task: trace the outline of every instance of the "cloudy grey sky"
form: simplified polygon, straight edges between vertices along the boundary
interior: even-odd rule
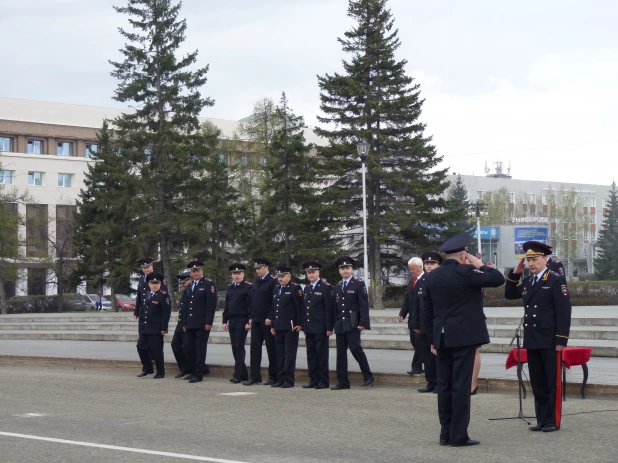
[[[397,56],[408,60],[407,72],[421,84],[422,96],[426,99],[422,119],[451,172],[482,175],[485,162],[511,162],[513,177],[524,179],[609,184],[618,176],[618,29],[615,25],[618,3],[614,0],[520,0],[516,2],[489,0],[390,0],[402,44]],[[255,101],[265,96],[277,100],[284,89],[295,111],[313,126],[320,108],[316,76],[340,70],[343,55],[336,40],[351,24],[346,15],[348,0],[184,0],[182,14],[188,20],[186,50],[198,49],[200,65],[210,64],[209,81],[202,91],[216,100],[215,106],[204,111],[203,116],[237,120],[249,114]],[[2,41],[0,96],[100,106],[119,107],[111,98],[115,85],[108,59],[117,59],[123,42],[116,29],[125,20],[111,9],[125,0],[0,0]]]

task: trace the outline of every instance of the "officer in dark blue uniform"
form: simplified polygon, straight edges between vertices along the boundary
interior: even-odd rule
[[[468,428],[470,418],[471,384],[475,355],[477,347],[490,342],[483,309],[483,287],[498,287],[504,284],[505,279],[501,272],[487,266],[480,260],[468,253],[466,247],[470,241],[470,236],[464,233],[450,239],[438,249],[446,254],[446,258],[441,266],[426,275],[424,300],[426,319],[426,331],[434,354],[437,350],[438,362],[438,408],[441,426],[440,445],[462,446],[477,445],[479,441],[469,439]]]
[[[348,374],[348,363],[347,352],[348,348],[358,363],[364,378],[361,387],[372,386],[375,379],[368,363],[367,358],[361,346],[361,331],[370,329],[368,298],[367,289],[364,281],[353,277],[353,269],[355,262],[350,256],[344,256],[337,259],[336,264],[343,279],[334,289],[335,303],[334,329],[336,336],[337,362],[337,383],[329,389],[334,390],[350,389],[350,384]]]
[[[556,258],[550,257],[547,261],[547,268],[552,271],[566,278],[565,274],[564,265]]]
[[[186,265],[191,271],[192,281],[188,287],[187,304],[186,310],[183,314],[183,325],[185,332],[185,353],[188,365],[193,368],[193,373],[189,380],[189,384],[203,381],[208,339],[213,324],[217,301],[217,294],[216,287],[213,281],[203,276],[203,262],[194,259]]]
[[[410,315],[411,323],[411,328],[417,335],[417,347],[422,357],[422,361],[425,366],[425,376],[427,383],[426,387],[417,390],[421,393],[437,392],[437,363],[436,358],[431,351],[431,347],[426,329],[426,313],[424,307],[424,297],[426,281],[426,275],[439,267],[443,260],[442,256],[438,252],[430,251],[425,253],[421,256],[424,266],[424,273],[418,281],[414,289],[412,301],[412,310]]]
[[[186,310],[188,293],[187,288],[191,281],[190,277],[191,275],[189,271],[175,275],[177,276],[182,293],[179,302],[179,310],[177,323],[171,343],[172,350],[179,368],[179,373],[174,377],[178,379],[191,374],[192,366],[187,365],[187,360],[184,352],[185,340],[185,334],[183,326],[183,315]]]
[[[154,259],[150,257],[138,259],[138,263],[142,269],[143,275],[139,278],[137,286],[136,303],[134,311],[134,319],[138,318],[140,309],[144,302],[147,294],[150,293],[150,289],[146,279],[147,275],[154,271],[153,265]],[[161,284],[161,289],[167,293],[168,290],[164,279]]]
[[[271,310],[274,292],[274,288],[277,283],[276,277],[270,274],[268,267],[272,264],[265,258],[253,258],[254,268],[257,276],[251,288],[251,311],[249,315],[249,326],[251,335],[250,348],[250,379],[241,383],[248,386],[262,383],[261,371],[262,347],[265,343],[269,362],[268,368],[269,378],[263,385],[271,385],[277,382],[277,363],[275,343],[275,338],[271,332],[271,327],[265,323]]]
[[[150,272],[146,278],[150,291],[146,296],[139,313],[139,336],[137,344],[137,348],[143,367],[142,372],[137,377],[144,377],[149,374],[153,373],[151,359],[155,361],[156,371],[155,379],[163,378],[165,375],[163,346],[164,340],[164,336],[168,331],[168,326],[171,313],[171,308],[169,294],[165,291],[161,290],[161,284],[163,280],[163,275],[157,272]]]
[[[508,276],[504,295],[508,299],[522,299],[525,308],[524,321],[524,338],[523,347],[527,349],[530,380],[535,399],[535,407],[537,422],[530,430],[550,432],[557,430],[556,404],[561,398],[556,396],[557,380],[561,375],[557,375],[558,361],[556,352],[562,351],[567,344],[571,321],[571,304],[565,277],[550,270],[547,264],[548,257],[551,253],[551,246],[535,241],[527,241],[523,246],[526,253],[516,268]],[[531,275],[527,277],[519,284],[525,265],[524,261],[528,262]]]
[[[229,268],[233,281],[228,287],[225,302],[225,307],[222,316],[223,330],[229,331],[232,351],[235,360],[234,371],[234,375],[229,381],[236,384],[237,383],[248,380],[248,374],[245,362],[246,353],[245,344],[248,332],[247,328],[248,320],[251,305],[251,291],[252,285],[244,280],[246,266],[241,263],[233,263]]]
[[[322,264],[315,260],[308,260],[301,264],[306,273],[309,282],[304,289],[303,311],[302,324],[306,343],[309,383],[302,386],[304,388],[327,389],[329,385],[329,338],[333,332],[334,308],[334,294],[333,287],[320,278],[320,271]]]
[[[294,387],[296,359],[299,337],[299,333],[302,329],[302,322],[303,292],[299,285],[291,281],[291,268],[280,264],[276,269],[279,284],[275,288],[271,311],[268,319],[272,334],[275,338],[276,353],[278,364],[278,380],[270,386],[274,387],[289,388]]]

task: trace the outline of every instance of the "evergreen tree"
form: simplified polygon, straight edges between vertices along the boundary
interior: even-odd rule
[[[468,191],[460,174],[458,175],[454,184],[449,188],[447,197],[448,201],[448,208],[452,215],[453,223],[449,231],[453,235],[466,232],[473,232],[474,224],[468,211],[469,196]]]
[[[322,116],[317,118],[325,127],[316,129],[316,134],[328,140],[328,146],[318,149],[319,154],[324,160],[325,201],[337,209],[332,218],[333,233],[344,232],[344,245],[357,260],[362,256],[362,192],[360,163],[355,153],[357,141],[366,140],[371,146],[367,162],[367,201],[368,247],[372,299],[375,308],[382,308],[382,288],[383,268],[394,267],[404,268],[409,255],[440,240],[451,225],[451,217],[446,208],[447,202],[443,194],[448,186],[446,169],[437,168],[442,158],[438,156],[429,136],[424,134],[425,125],[419,121],[423,103],[418,85],[405,72],[406,60],[396,60],[395,53],[401,44],[386,0],[349,0],[348,14],[356,23],[339,41],[343,49],[352,58],[343,62],[344,72],[319,77]]]
[[[129,0],[126,7],[114,7],[117,12],[127,15],[133,30],[118,29],[127,42],[121,50],[124,59],[120,62],[109,61],[116,68],[111,74],[119,80],[114,99],[124,103],[131,103],[135,110],[119,116],[114,122],[119,146],[123,154],[128,155],[138,176],[136,182],[138,194],[134,197],[131,207],[133,217],[137,218],[137,239],[152,246],[158,244],[165,277],[169,283],[173,281],[171,241],[183,241],[182,216],[191,205],[202,199],[202,192],[194,188],[191,179],[195,172],[199,172],[204,141],[198,116],[204,107],[215,104],[208,98],[202,97],[199,89],[206,83],[208,67],[194,69],[197,59],[197,50],[178,58],[180,48],[185,39],[186,21],[178,18],[181,4],[166,0]]]
[[[613,181],[604,212],[604,217],[602,227],[599,232],[598,247],[598,257],[594,258],[595,274],[598,280],[618,280],[618,193],[616,189],[616,183]]]

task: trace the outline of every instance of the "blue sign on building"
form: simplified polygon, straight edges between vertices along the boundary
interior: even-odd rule
[[[524,255],[523,244],[527,241],[538,241],[547,244],[549,237],[549,228],[514,228],[515,256],[517,258],[522,258]]]
[[[499,228],[497,227],[480,227],[481,237],[481,239],[494,240],[498,240],[499,238]],[[476,228],[474,231],[473,238],[477,239],[477,233]]]

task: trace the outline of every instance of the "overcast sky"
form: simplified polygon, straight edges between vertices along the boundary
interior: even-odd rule
[[[451,172],[484,175],[483,166],[499,160],[511,165],[514,178],[599,184],[610,184],[618,175],[618,46],[618,1],[520,0],[516,2],[489,0],[390,0],[402,44],[397,57],[408,60],[407,72],[419,82],[425,103],[422,119]],[[314,126],[320,108],[316,75],[340,71],[343,55],[336,40],[352,24],[347,16],[347,0],[184,0],[181,16],[188,18],[186,50],[199,49],[199,65],[210,64],[209,80],[202,92],[217,102],[202,114],[208,117],[237,120],[249,114],[255,101],[266,96],[278,100],[284,90],[294,110]],[[116,28],[125,21],[111,6],[124,4],[124,0],[0,0],[1,57],[0,96],[99,106],[120,106],[111,99],[115,85],[108,59],[118,59],[123,41]]]

